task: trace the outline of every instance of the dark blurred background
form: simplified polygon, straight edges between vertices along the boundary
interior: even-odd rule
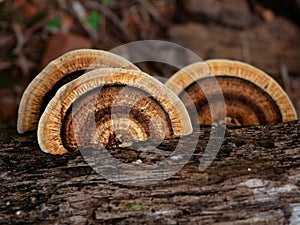
[[[178,0],[104,0],[100,1],[66,0],[0,0],[0,128],[16,126],[18,104],[24,90],[30,81],[53,59],[70,50],[82,48],[92,48],[108,50],[121,44],[137,40],[154,39],[166,40],[183,45],[198,54],[202,59],[223,58],[240,60],[254,65],[264,70],[276,79],[284,87],[300,114],[300,29],[300,0],[294,0]],[[173,73],[172,68],[162,67],[156,64],[143,63],[139,65],[147,73],[168,77]]]

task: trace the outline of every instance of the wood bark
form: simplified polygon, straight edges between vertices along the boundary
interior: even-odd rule
[[[93,170],[79,152],[60,156],[54,156],[41,152],[37,143],[35,134],[18,135],[15,130],[2,130],[0,134],[0,222],[4,224],[134,224],[300,224],[300,120],[291,122],[269,126],[241,128],[226,128],[226,133],[220,150],[211,165],[205,171],[199,171],[198,167],[211,132],[211,127],[201,127],[200,131],[186,137],[185,144],[198,137],[198,143],[190,160],[175,174],[168,179],[149,186],[129,186],[110,181]],[[140,152],[119,149],[111,152],[116,157],[129,164],[140,157],[143,163],[149,164],[170,155],[179,140],[166,140],[154,151],[146,151]]]

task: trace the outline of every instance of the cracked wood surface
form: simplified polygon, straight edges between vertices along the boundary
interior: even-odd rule
[[[209,167],[205,171],[199,172],[198,167],[209,137],[210,128],[201,128],[200,133],[195,133],[187,137],[186,141],[199,137],[199,141],[192,157],[185,166],[170,178],[152,185],[143,187],[131,187],[109,181],[96,172],[89,166],[80,153],[75,153],[62,156],[53,156],[40,151],[34,134],[19,135],[13,130],[0,130],[0,223],[9,224],[113,224],[216,224],[300,224],[300,120],[291,122],[270,126],[243,128],[227,128],[225,138],[217,156]],[[120,150],[110,152],[121,161],[129,163],[139,158],[145,163],[151,164],[170,155],[171,151],[177,144],[177,140],[166,140],[154,152],[145,150],[141,153],[131,150]]]

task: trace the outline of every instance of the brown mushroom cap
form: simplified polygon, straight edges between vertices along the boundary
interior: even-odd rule
[[[140,71],[124,69],[118,69],[109,68],[93,70],[85,74],[60,88],[47,106],[39,121],[38,128],[38,141],[40,146],[43,151],[53,154],[60,154],[86,147],[115,147],[134,140],[145,140],[149,138],[165,138],[186,135],[192,132],[192,127],[188,113],[184,105],[177,95],[157,80],[149,75]]]
[[[74,79],[89,70],[97,68],[124,68],[136,70],[140,69],[124,58],[110,52],[100,50],[82,49],[71,51],[52,61],[35,77],[23,93],[19,108],[17,129],[19,133],[22,133],[36,129],[39,117],[47,104],[61,86],[69,81]]]
[[[264,72],[248,64],[236,61],[224,60],[207,60],[209,61],[192,64],[175,73],[166,84],[171,89],[181,98],[185,104],[187,96],[192,99],[186,106],[189,111],[192,103],[196,106],[199,115],[190,115],[193,123],[208,124],[219,121],[223,121],[231,125],[250,125],[273,124],[297,119],[297,114],[288,96],[276,81]],[[226,114],[225,119],[220,109],[219,104],[225,100]],[[214,118],[212,118],[211,110],[214,110]],[[221,90],[221,93],[216,90]]]

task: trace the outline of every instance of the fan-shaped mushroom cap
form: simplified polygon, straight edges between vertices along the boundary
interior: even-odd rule
[[[43,151],[54,154],[63,154],[71,150],[75,150],[86,147],[112,147],[135,140],[145,140],[149,138],[165,138],[186,135],[192,132],[192,127],[188,113],[184,105],[177,95],[157,80],[144,72],[125,69],[111,69],[99,69],[93,70],[85,74],[60,88],[47,106],[39,121],[38,128],[38,141],[40,146]]]
[[[124,58],[110,52],[100,50],[82,49],[71,51],[52,61],[35,77],[23,93],[19,108],[17,129],[19,133],[22,133],[36,129],[39,117],[49,101],[54,95],[58,88],[67,82],[74,79],[89,70],[97,68],[124,68],[136,70],[140,70],[136,66]]]
[[[224,60],[207,60],[209,61],[192,64],[175,73],[166,84],[170,88],[181,98],[184,103],[187,96],[192,99],[192,104],[195,104],[199,115],[190,115],[193,122],[203,124],[210,124],[219,120],[225,120],[228,124],[235,125],[248,125],[273,124],[286,121],[295,120],[297,116],[296,112],[288,96],[275,80],[262,71],[248,64],[236,61]],[[226,111],[226,118],[211,118],[211,110],[219,111],[218,104],[225,99]],[[222,115],[217,112],[213,115]],[[187,104],[188,111],[191,106]],[[221,93],[215,90],[221,89]],[[205,86],[205,91],[202,90]],[[207,100],[209,98],[209,105]],[[222,92],[223,96],[220,96]]]

